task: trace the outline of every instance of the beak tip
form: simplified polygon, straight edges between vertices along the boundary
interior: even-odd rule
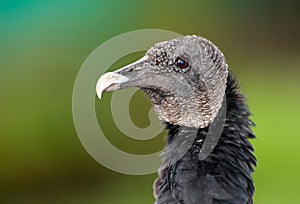
[[[96,92],[99,99],[99,101],[102,97],[102,93],[106,91],[111,91],[116,90],[119,86],[117,85],[128,81],[129,79],[126,77],[122,75],[112,72],[108,72],[101,76],[97,82],[96,87]]]
[[[102,94],[97,92],[97,96],[100,101],[101,99]]]
[[[100,80],[98,80],[96,87],[96,93],[99,100],[101,100],[102,95],[103,91],[103,85],[102,85]]]

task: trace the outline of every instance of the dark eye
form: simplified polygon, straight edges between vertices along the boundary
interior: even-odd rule
[[[189,63],[187,59],[183,57],[178,57],[175,62],[175,64],[178,68],[183,69],[187,68],[189,65]]]

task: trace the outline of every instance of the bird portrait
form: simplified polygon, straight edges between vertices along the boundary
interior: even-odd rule
[[[155,204],[253,204],[254,184],[252,177],[256,163],[253,146],[248,140],[256,137],[250,128],[255,125],[249,118],[251,114],[246,103],[244,95],[240,92],[237,80],[226,62],[224,55],[217,46],[205,38],[194,35],[189,35],[166,41],[157,43],[150,48],[141,59],[113,72],[107,72],[99,78],[96,87],[97,94],[100,100],[103,93],[136,86],[148,96],[160,121],[164,124],[167,131],[166,144],[161,165],[158,171],[158,177],[153,183]],[[205,145],[205,141],[213,137],[208,133],[216,121],[220,120],[221,110],[225,110],[224,119],[222,125],[216,126],[220,134],[209,154],[204,157],[201,153]]]

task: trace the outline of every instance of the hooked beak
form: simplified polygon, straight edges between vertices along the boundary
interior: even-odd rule
[[[108,91],[112,91],[124,88],[124,83],[128,82],[132,80],[133,80],[134,76],[130,76],[130,74],[127,75],[129,76],[125,76],[125,75],[133,70],[139,70],[144,67],[142,66],[144,62],[149,58],[146,54],[145,56],[138,60],[120,69],[113,72],[108,72],[102,75],[98,80],[96,86],[96,90],[98,98],[101,99],[102,93]]]
[[[120,84],[128,81],[129,79],[126,77],[122,75],[118,74],[114,72],[108,72],[101,76],[98,81],[96,86],[96,90],[98,98],[101,99],[102,93],[106,91],[110,91],[117,90],[120,86]]]

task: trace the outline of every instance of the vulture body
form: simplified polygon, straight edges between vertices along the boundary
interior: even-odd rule
[[[157,204],[253,204],[254,187],[252,178],[253,168],[256,164],[256,159],[253,153],[253,148],[247,139],[255,137],[250,127],[255,125],[249,118],[250,114],[243,95],[239,92],[237,82],[232,73],[228,71],[228,66],[222,53],[216,46],[206,39],[196,36],[187,36],[160,43],[149,49],[143,58],[114,72],[107,73],[100,77],[97,84],[97,93],[100,99],[103,91],[110,91],[134,86],[138,87],[148,95],[153,104],[158,116],[165,124],[168,131],[165,155],[159,171],[159,176],[154,183],[154,193]],[[212,146],[211,152],[203,157],[203,150],[206,140],[213,136],[209,135],[211,126],[222,116],[218,115],[223,107],[225,111],[224,122],[219,128],[220,135]]]

